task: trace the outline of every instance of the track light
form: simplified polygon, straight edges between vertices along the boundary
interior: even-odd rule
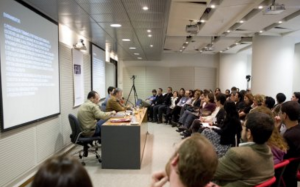
[[[86,45],[85,47],[84,40],[83,39],[79,39],[81,40],[77,43],[73,45],[74,49],[80,50],[84,51],[87,50]]]

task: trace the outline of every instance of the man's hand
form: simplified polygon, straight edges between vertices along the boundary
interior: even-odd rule
[[[152,175],[152,179],[151,186],[149,187],[163,187],[166,183],[168,180],[168,178],[165,172],[163,171],[159,172],[157,172]]]
[[[116,115],[116,111],[111,111],[111,114],[109,115],[113,116]]]

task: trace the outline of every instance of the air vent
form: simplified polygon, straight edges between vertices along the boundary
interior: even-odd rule
[[[248,31],[245,29],[237,29],[234,31]]]
[[[274,29],[282,29],[286,30],[288,28],[278,27],[274,27]]]
[[[164,48],[164,51],[172,51],[172,49]]]
[[[197,4],[206,5],[208,3],[206,2],[191,1],[187,1],[189,2],[185,2],[188,3]]]

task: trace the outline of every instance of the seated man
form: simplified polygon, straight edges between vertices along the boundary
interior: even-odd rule
[[[108,91],[107,89],[108,94],[104,101],[103,101],[101,105],[101,109],[102,111],[106,111],[106,106],[107,102],[110,98],[115,88],[115,87],[110,86],[109,88],[108,86]]]
[[[121,102],[122,98],[122,94],[123,92],[120,88],[116,88],[113,93],[111,97],[108,101],[107,103],[106,110],[107,112],[112,111],[116,111],[116,112],[129,110],[131,108],[129,107],[124,106]]]
[[[285,154],[284,159],[286,159],[300,157],[300,126],[298,122],[298,119],[300,115],[300,107],[298,103],[293,101],[289,101],[284,103],[283,103],[281,107],[280,117],[285,125],[287,129],[284,134],[283,136],[285,139],[287,143],[289,148],[286,155]],[[297,180],[296,176],[297,170],[299,164],[299,160],[298,163],[290,164],[286,167],[283,177],[287,187],[297,187]]]
[[[153,89],[152,92],[152,96],[149,97],[144,100],[147,101],[151,106],[152,104],[152,103],[156,98],[157,94],[157,90],[155,89]]]
[[[98,104],[100,99],[100,97],[98,93],[94,91],[90,91],[87,98],[88,99],[85,103],[81,105],[77,114],[77,117],[79,121],[84,136],[100,136],[101,132],[101,127],[104,122],[113,115],[115,114],[115,111],[109,112],[105,112],[101,111]],[[99,120],[98,122],[96,121]]]
[[[271,151],[269,147],[266,143],[271,135],[274,128],[274,120],[268,115],[264,113],[258,112],[248,114],[245,122],[242,126],[242,133],[241,140],[245,143],[240,143],[238,147],[234,147],[229,149],[225,155],[225,156],[219,159],[219,163],[213,180],[216,180],[217,184],[223,187],[252,187],[265,181],[273,177],[274,175],[274,171],[273,156]]]
[[[196,134],[182,141],[179,147],[166,165],[165,171],[155,173],[152,177],[152,182],[151,187],[162,187],[168,180],[171,187],[205,187],[209,182],[212,178],[217,166],[218,162],[216,154],[214,149],[211,143],[204,137],[199,134]]]

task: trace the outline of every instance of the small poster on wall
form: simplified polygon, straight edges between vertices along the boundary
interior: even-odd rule
[[[80,106],[80,105],[84,103],[84,97],[85,99],[84,92],[84,84],[83,65],[83,53],[79,51],[74,49],[72,50],[73,62],[73,81],[74,89],[73,87],[74,93],[74,107]]]

